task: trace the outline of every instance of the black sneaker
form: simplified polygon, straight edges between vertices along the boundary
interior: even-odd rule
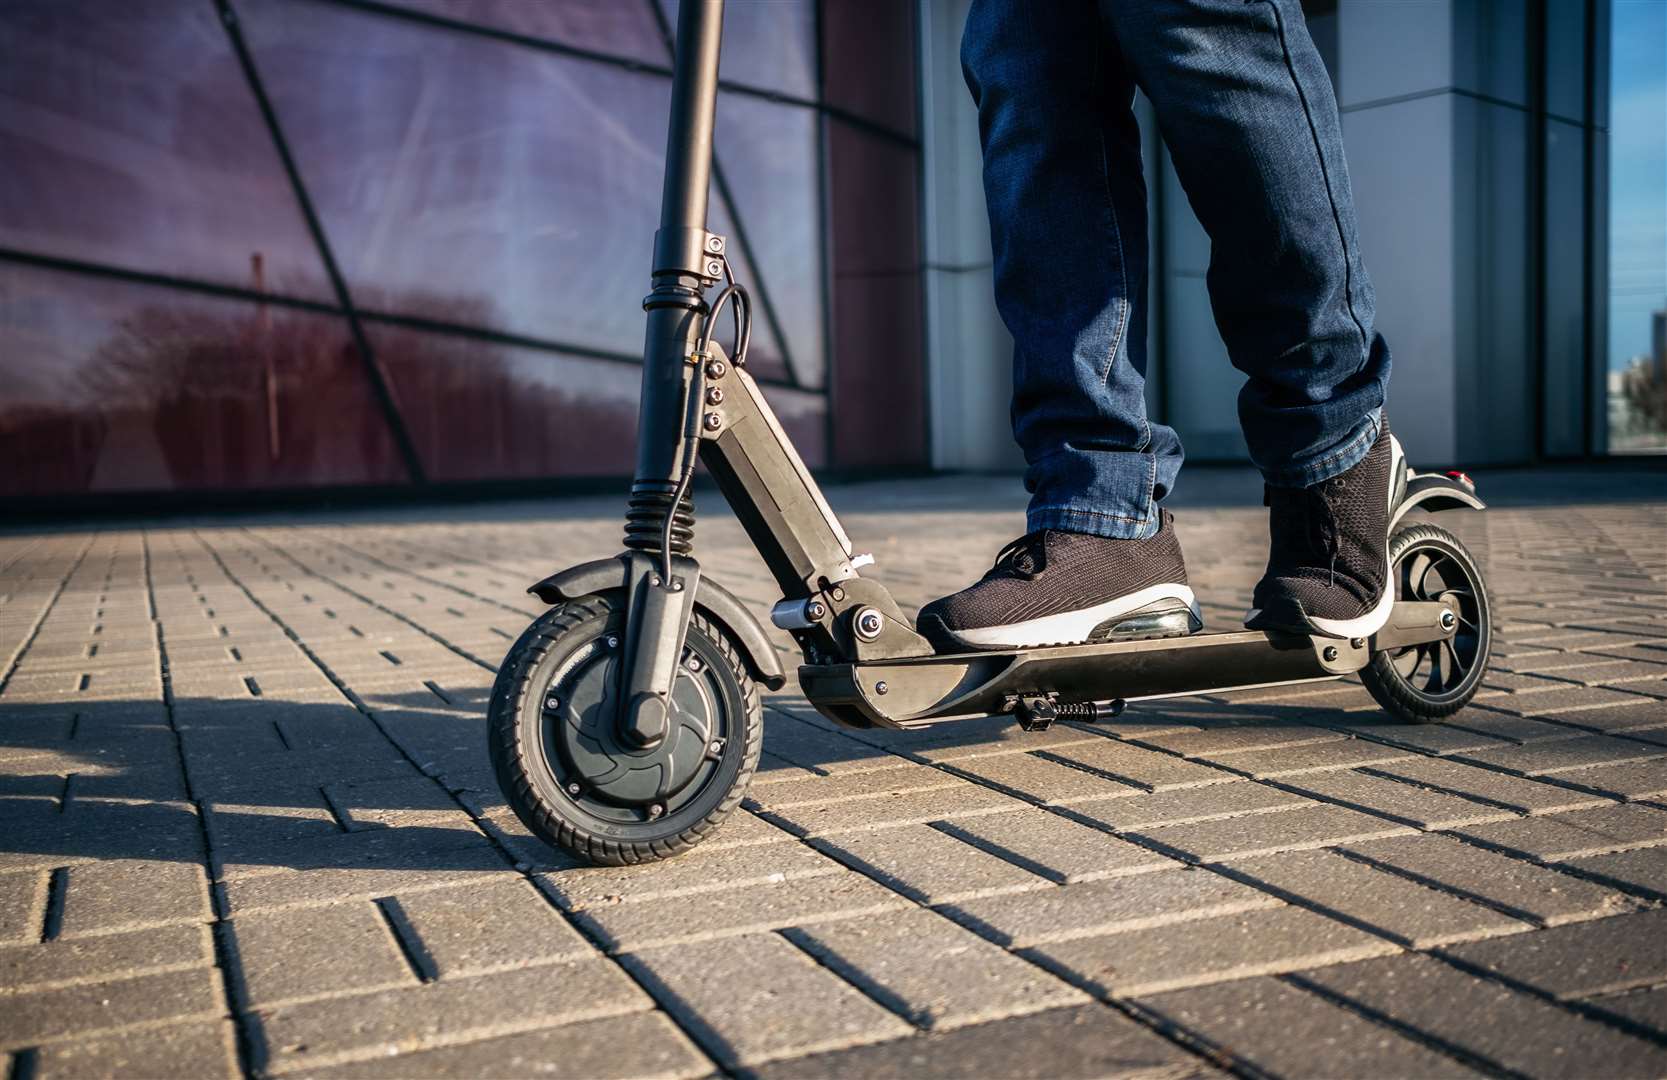
[[[1387,551],[1387,525],[1398,491],[1397,478],[1406,471],[1404,456],[1384,417],[1378,437],[1365,458],[1343,474],[1307,488],[1265,487],[1265,504],[1270,507],[1270,555],[1266,573],[1256,587],[1245,625],[1249,629],[1343,638],[1366,638],[1386,625],[1394,602]]]
[[[921,608],[916,627],[941,653],[1181,635],[1194,632],[1203,625],[1194,594],[1187,584],[1182,552],[1174,532],[1172,515],[1163,511],[1158,533],[1145,540],[1124,540],[1056,530],[1035,531],[1004,547],[992,569],[976,584]]]

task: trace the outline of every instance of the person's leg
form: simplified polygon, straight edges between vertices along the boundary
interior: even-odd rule
[[[1098,0],[1102,13],[1155,111],[1182,185],[1213,243],[1208,282],[1215,318],[1233,364],[1249,377],[1239,396],[1239,413],[1252,459],[1264,475],[1271,514],[1271,555],[1246,624],[1256,628],[1365,637],[1382,626],[1391,605],[1385,531],[1398,456],[1382,413],[1390,371],[1389,351],[1373,326],[1373,293],[1361,259],[1337,106],[1324,66],[1308,36],[1298,0]]]
[[[1388,350],[1373,328],[1374,297],[1358,248],[1355,214],[1333,90],[1295,0],[1099,0],[1140,86],[1151,101],[1181,184],[1213,244],[1207,282],[1217,323],[1233,365],[1250,377],[1239,396],[1239,413],[1252,459],[1271,485],[1303,487],[1340,474],[1363,458],[1375,438],[1391,367]]]
[[[1131,77],[1092,0],[974,0],[962,41],[963,68],[979,114],[998,308],[1015,341],[1012,425],[1027,462],[1028,534],[1005,550],[980,582],[922,608],[916,625],[940,650],[953,651],[1188,633],[1201,625],[1170,516],[1156,506],[1173,484],[1182,452],[1173,430],[1149,423],[1144,404],[1146,211]]]
[[[1135,83],[1092,0],[974,0],[964,31],[961,54],[964,74],[978,111],[998,310],[1015,340],[1012,411],[1013,432],[1027,460],[1028,526],[1126,538],[1150,537],[1159,527],[1156,504],[1172,487],[1183,456],[1174,431],[1148,421],[1144,399],[1147,224],[1139,135],[1132,109]]]

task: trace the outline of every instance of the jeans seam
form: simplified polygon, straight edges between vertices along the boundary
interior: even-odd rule
[[[1083,508],[1068,506],[1044,506],[1040,507],[1032,507],[1029,512],[1034,515],[1040,515],[1049,513],[1072,514],[1140,524],[1146,524],[1149,520],[1149,516],[1136,517]]]
[[[1267,3],[1274,19],[1276,32],[1287,71],[1299,100],[1315,151],[1343,257],[1345,297],[1347,309],[1360,337],[1363,355],[1356,371],[1365,365],[1370,355],[1370,345],[1367,334],[1355,308],[1350,250],[1344,231],[1322,142],[1313,120],[1312,112],[1295,70],[1287,40],[1284,21],[1275,0],[1262,0]]]
[[[1126,266],[1121,239],[1121,230],[1112,189],[1105,131],[1103,121],[1100,130],[1102,178],[1117,256],[1117,269],[1120,285],[1125,295],[1129,292]],[[1107,364],[1101,374],[1102,385],[1108,385],[1125,333],[1132,302],[1126,295],[1119,307],[1117,321],[1107,358]],[[1102,82],[1101,59],[1102,42],[1095,49],[1095,79],[1097,88]]]

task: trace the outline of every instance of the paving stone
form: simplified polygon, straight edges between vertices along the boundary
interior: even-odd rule
[[[1643,799],[1657,799],[1667,795],[1667,761],[1652,759],[1616,764],[1600,765],[1559,773],[1557,779],[1563,783],[1577,785],[1617,798],[1632,800]]]
[[[1453,892],[1490,902],[1514,914],[1524,915],[1550,925],[1622,912],[1637,906],[1635,901],[1618,891],[1547,867],[1481,849],[1446,836],[1423,834],[1368,841],[1349,845],[1348,851]]]
[[[174,925],[125,932],[0,947],[0,989],[7,991],[39,989],[54,985],[105,980],[147,972],[201,966],[213,963],[213,946],[207,925]]]
[[[1475,703],[1446,722],[1450,725],[1493,736],[1504,741],[1521,744],[1544,740],[1557,740],[1580,737],[1582,729],[1563,724],[1525,717],[1495,707],[1494,701]]]
[[[959,782],[955,776],[932,767],[901,761],[891,767],[834,776],[812,776],[808,779],[770,784],[752,789],[745,802],[749,809],[777,811],[879,796],[890,796],[908,792],[956,786]]]
[[[1021,808],[1026,803],[972,782],[963,782],[959,786],[802,807],[765,814],[766,819],[801,836],[820,837],[847,831],[922,823]]]
[[[206,921],[211,918],[204,868],[197,862],[157,862],[145,860],[111,860],[93,864],[82,864],[68,868],[60,933],[65,936],[176,921]]]
[[[918,1027],[940,1030],[1086,1000],[1084,994],[936,913],[916,909],[878,919],[862,919],[786,931],[787,938],[867,994]]]
[[[1188,824],[1144,828],[1130,832],[1133,838],[1199,861],[1214,862],[1251,857],[1268,853],[1332,845],[1411,831],[1406,826],[1336,805],[1313,805],[1271,814],[1256,814]]]
[[[729,1068],[908,1034],[910,1026],[775,934],[757,934],[731,940],[634,951],[620,960],[717,1062]]]
[[[963,901],[943,908],[945,914],[998,944],[1020,948],[1079,937],[1171,924],[1281,904],[1276,898],[1206,870],[1180,869],[1124,878],[1074,883],[1047,889]]]
[[[1659,761],[1667,756],[1667,747],[1603,735],[1587,735],[1565,740],[1532,743],[1525,745],[1465,754],[1463,759],[1486,766],[1501,768],[1526,776],[1558,775],[1591,766],[1657,759],[1662,772],[1667,772],[1667,764]]]
[[[785,842],[715,850],[708,849],[704,842],[693,851],[674,860],[622,867],[586,866],[541,876],[541,883],[562,907],[574,911],[594,906],[674,897],[844,873],[839,863],[780,832]]]
[[[952,763],[949,767],[975,781],[1014,795],[1041,803],[1058,805],[1138,795],[1143,789],[1089,771],[1030,753],[1019,753],[980,757]]]
[[[1364,865],[1329,851],[1296,851],[1246,860],[1232,866],[1235,876],[1369,927],[1394,941],[1415,948],[1426,948],[1448,942],[1527,930],[1528,924],[1462,899]]]
[[[808,724],[775,708],[766,709],[765,728],[765,745],[769,753],[799,766],[831,774],[879,768],[889,768],[898,762],[895,756],[843,733],[830,731]]]
[[[238,916],[229,922],[230,939],[235,948],[241,980],[239,995],[244,1006],[256,1009],[283,1002],[414,984],[417,979],[381,911],[369,902]]]
[[[1069,763],[1075,763],[1148,791],[1162,791],[1232,782],[1235,778],[1232,773],[1125,742],[1101,740],[1047,751],[1044,755]]]
[[[323,789],[325,797],[349,830],[397,826],[462,824],[468,817],[445,789],[428,777],[410,777],[327,786]]]
[[[1518,938],[1474,942],[1450,947],[1444,951],[1469,966],[1536,988],[1566,1000],[1667,983],[1667,909],[1658,908],[1548,929]]]
[[[1630,1022],[1652,1030],[1659,1035],[1667,1035],[1667,985],[1598,999],[1588,1004]]]
[[[225,1009],[218,975],[212,968],[200,968],[144,975],[113,981],[77,984],[5,996],[6,1007],[0,1010],[0,1049],[21,1049],[49,1041],[130,1025],[218,1016]]]
[[[1526,716],[1560,718],[1574,715],[1586,710],[1614,706],[1637,705],[1626,692],[1599,688],[1573,687],[1535,693],[1507,699],[1510,710]]]
[[[1389,720],[1380,713],[1369,719],[1359,720],[1351,718],[1323,722],[1335,730],[1395,746],[1403,747],[1427,754],[1440,756],[1501,746],[1504,740],[1444,724],[1429,724],[1409,725]]]
[[[236,878],[223,885],[226,908],[232,916],[292,906],[323,905],[377,897],[466,882],[483,884],[512,873],[491,849],[473,848],[436,852],[428,864],[314,869],[299,871],[279,871]]]
[[[1282,972],[1398,952],[1396,945],[1364,931],[1301,908],[1283,906],[1222,915],[1180,925],[1133,930],[1109,935],[1078,938],[1037,946],[1023,953],[1097,995],[1123,997],[1157,993],[1176,988]]]
[[[1199,731],[1142,738],[1141,743],[1188,757],[1208,756],[1212,759],[1221,759],[1233,754],[1255,751],[1263,751],[1341,739],[1345,736],[1322,727],[1299,724],[1283,724],[1270,722],[1211,727]]]
[[[1067,816],[1120,831],[1204,822],[1255,814],[1279,812],[1314,805],[1313,800],[1262,784],[1240,781],[1206,788],[1163,791],[1131,798],[1070,807]]]
[[[1176,867],[1175,861],[1141,846],[1045,810],[1029,809],[1009,813],[977,816],[933,826],[943,832],[977,846],[1042,877],[1057,882],[1088,880]]]
[[[1249,1063],[1274,1076],[1439,1077],[1470,1077],[1483,1075],[1423,1044],[1320,997],[1268,976],[1171,992],[1141,1000],[1140,1005],[1232,1058]]]
[[[1394,777],[1432,789],[1497,804],[1528,814],[1543,814],[1603,805],[1610,801],[1605,798],[1555,785],[1512,776],[1451,760],[1427,758],[1414,758],[1370,768],[1368,771]]]
[[[1182,1078],[1207,1074],[1208,1070],[1186,1051],[1125,1016],[1100,1005],[1084,1005],[1050,1010],[893,1042],[795,1058],[765,1066],[755,1073],[762,1080],[821,1080],[836,1076],[862,1077],[866,1080],[944,1080],[973,1076],[1003,1077],[1007,1080],[1074,1080],[1110,1076]]]
[[[612,961],[598,959],[546,965],[476,977],[445,980],[393,990],[274,1007],[254,1014],[252,1057],[256,1068],[275,1075],[363,1059],[379,1058],[496,1035],[503,1035],[600,1017],[613,1017],[649,1008],[647,997]]]
[[[172,1076],[191,1077],[195,1080],[233,1079],[243,1075],[237,1065],[235,1030],[227,1020],[205,1020],[110,1035],[49,1044],[38,1049],[35,1057],[36,1074],[40,1080],[153,1077]]]
[[[1323,968],[1296,976],[1300,982],[1313,984],[1452,1046],[1458,1047],[1502,1068],[1533,1076],[1568,1077],[1659,1075],[1667,1066],[1667,1050],[1586,1019],[1550,1003],[1467,974],[1426,955],[1403,955]]]
[[[956,762],[971,758],[1021,752],[1033,752],[1089,743],[1106,736],[1067,724],[1057,723],[1042,731],[1025,732],[1010,715],[963,719],[917,732],[903,733],[894,743],[897,752],[915,760],[932,763]]]
[[[1293,777],[1389,762],[1412,756],[1409,752],[1364,739],[1349,738],[1338,741],[1311,743],[1274,749],[1250,751],[1219,756],[1205,756],[1207,760],[1256,778]]]
[[[474,1080],[482,1076],[529,1076],[551,1071],[558,1062],[561,1075],[602,1080],[633,1080],[639,1078],[674,1080],[710,1075],[711,1063],[661,1012],[643,1012],[579,1022],[457,1045],[306,1070],[306,1075],[321,1080],[377,1080],[394,1075],[412,1080]]]
[[[636,950],[671,942],[698,941],[796,925],[876,914],[910,906],[909,901],[858,873],[848,871],[836,875],[749,886],[743,889],[678,896],[674,901],[593,905],[575,914],[576,921],[606,944],[610,951]]]
[[[48,890],[49,874],[24,870],[0,874],[0,942],[33,942],[38,940],[41,931]]]
[[[1637,890],[1653,893],[1667,900],[1667,847],[1659,847],[1639,848],[1603,855],[1570,859],[1561,864],[1571,870]]]
[[[1638,847],[1667,843],[1667,811],[1640,804],[1622,804],[1572,811],[1565,813],[1464,827],[1456,832],[1486,844],[1545,861],[1557,861]]]
[[[914,899],[928,903],[1027,889],[1046,887],[1046,880],[1022,867],[924,824],[846,833],[812,842],[820,851]]]
[[[1350,770],[1290,777],[1285,786],[1377,815],[1426,829],[1439,829],[1480,822],[1514,818],[1516,813],[1496,806],[1472,801],[1438,791],[1372,774]]]
[[[412,893],[382,901],[390,917],[410,930],[422,965],[432,965],[431,977],[449,978],[560,960],[575,960],[595,955],[595,950],[550,903],[522,878],[501,878],[489,884],[463,886]]]

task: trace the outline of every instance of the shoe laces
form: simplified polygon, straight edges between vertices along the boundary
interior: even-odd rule
[[[1011,542],[1001,549],[988,576],[1000,576],[1033,578],[1040,574],[1046,563],[1046,530],[1036,530]]]
[[[1310,554],[1326,562],[1328,568],[1328,587],[1336,586],[1336,569],[1340,551],[1340,535],[1334,501],[1343,495],[1348,484],[1345,477],[1339,476],[1299,490],[1267,486],[1267,503],[1276,513],[1300,518],[1302,536]]]

